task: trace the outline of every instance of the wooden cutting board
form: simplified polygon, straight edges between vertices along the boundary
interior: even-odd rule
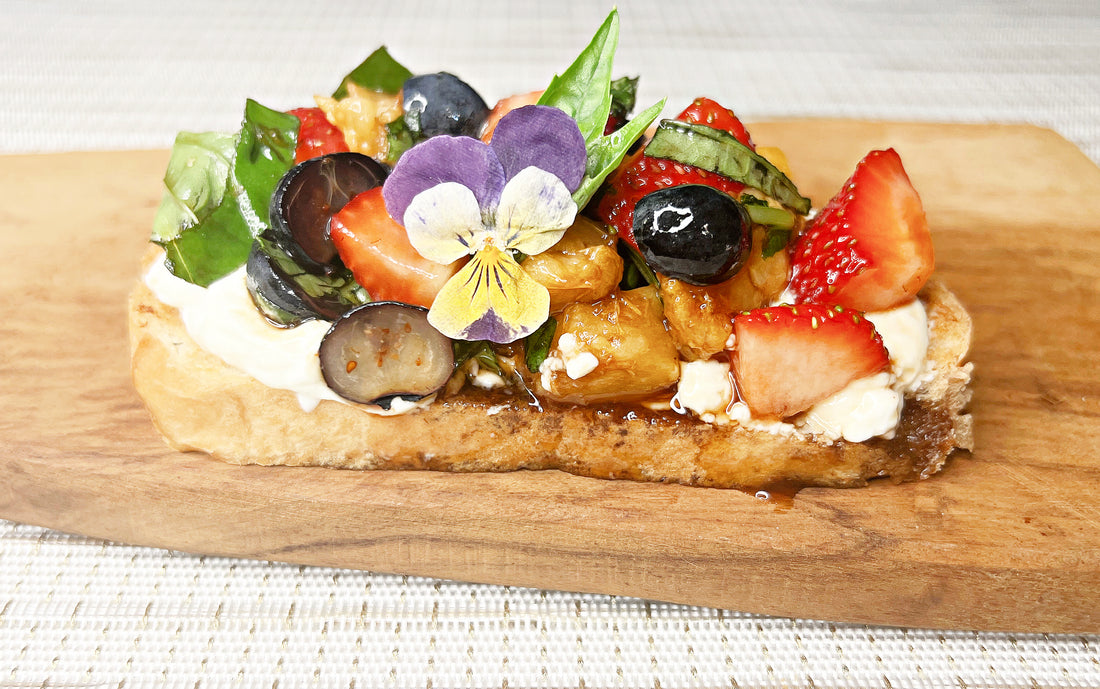
[[[936,244],[939,272],[974,315],[976,452],[957,455],[946,472],[925,482],[847,490],[806,489],[784,505],[734,491],[602,481],[551,472],[475,475],[232,466],[166,449],[129,382],[124,310],[160,192],[166,151],[0,157],[0,283],[4,304],[0,336],[0,517],[116,541],[204,553],[512,585],[624,595],[774,615],[918,627],[1057,632],[1100,632],[1100,241],[1100,169],[1058,135],[1033,127],[890,124],[836,121],[792,121],[755,124],[754,139],[786,150],[800,188],[820,205],[840,186],[867,149],[897,147],[925,201]]]

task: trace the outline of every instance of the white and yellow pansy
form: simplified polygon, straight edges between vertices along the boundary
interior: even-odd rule
[[[437,136],[417,145],[402,157],[385,183],[383,193],[389,214],[404,225],[412,246],[425,258],[445,265],[469,255],[470,261],[446,283],[429,310],[429,323],[453,339],[511,342],[533,333],[549,316],[549,295],[545,287],[528,277],[515,258],[517,254],[534,255],[550,249],[573,223],[578,209],[572,197],[583,177],[586,158],[585,143],[574,120],[560,110],[544,106],[527,106],[509,113],[500,122],[489,145],[468,137]]]

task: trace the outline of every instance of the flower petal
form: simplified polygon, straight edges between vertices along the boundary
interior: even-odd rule
[[[528,166],[535,166],[557,176],[565,185],[571,193],[579,187],[584,175],[587,158],[585,141],[576,122],[563,111],[553,107],[533,105],[521,107],[510,112],[501,119],[495,130],[490,144],[503,166],[506,179],[510,179]]]
[[[487,340],[503,344],[528,336],[545,322],[549,314],[549,294],[546,288],[531,278],[509,254],[494,246],[489,246],[480,251],[453,277],[447,282],[437,296],[428,314],[428,320],[435,328],[452,339],[473,340]]]
[[[414,146],[402,155],[384,184],[383,193],[387,210],[393,218],[401,220],[413,198],[425,190],[445,182],[456,182],[471,190],[481,209],[488,211],[495,208],[505,181],[503,168],[494,151],[488,145],[469,137],[436,136]]]
[[[578,209],[569,191],[558,177],[536,167],[528,167],[517,174],[505,185],[496,213],[492,235],[497,246],[508,249],[514,249],[530,255],[539,254],[553,246],[573,223]]]
[[[446,265],[477,250],[476,241],[486,233],[477,201],[471,189],[455,182],[445,182],[425,190],[416,195],[409,204],[402,219],[410,243],[424,258]]]

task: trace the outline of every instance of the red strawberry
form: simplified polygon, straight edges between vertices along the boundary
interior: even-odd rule
[[[295,164],[321,155],[349,150],[341,131],[329,122],[320,108],[298,108],[289,112],[299,118],[300,126],[295,154]]]
[[[352,272],[356,280],[375,301],[394,301],[430,307],[439,291],[449,278],[455,274],[462,263],[458,262],[445,266],[424,258],[410,244],[404,227],[393,220],[386,210],[382,195],[382,187],[375,187],[356,196],[331,218],[331,237],[343,262]]]
[[[636,248],[632,230],[634,206],[644,195],[660,189],[687,184],[705,184],[737,197],[745,186],[717,174],[671,161],[652,158],[639,153],[625,161],[608,181],[596,206],[595,216],[615,228],[620,236]],[[753,147],[750,137],[742,124],[730,110],[707,98],[698,98],[675,119],[723,129],[748,146]]]
[[[888,352],[874,326],[859,313],[839,306],[800,304],[757,309],[737,315],[734,320],[735,349],[731,363],[741,396],[756,416],[772,418],[786,418],[805,410],[847,386],[852,381],[884,370],[889,364]]]
[[[865,312],[888,309],[908,301],[921,289],[935,267],[933,245],[920,198],[903,168],[900,158],[893,149],[870,152],[858,165],[854,173],[841,190],[821,211],[798,239],[792,251],[792,290],[800,301],[841,305]]]
[[[708,126],[726,131],[742,143],[755,150],[755,146],[748,132],[742,123],[731,110],[708,98],[698,97],[676,119],[681,121]]]

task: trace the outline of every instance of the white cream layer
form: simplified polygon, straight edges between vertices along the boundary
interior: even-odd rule
[[[328,321],[309,321],[293,328],[275,328],[258,312],[247,290],[244,266],[204,288],[174,277],[161,260],[156,260],[145,276],[145,283],[160,301],[177,309],[187,332],[200,347],[270,388],[287,390],[295,393],[303,410],[312,411],[323,399],[351,404],[330,389],[323,379],[318,358],[319,343],[331,325]],[[383,415],[399,414],[421,406],[426,402],[408,402],[396,398],[388,411],[373,405],[354,405],[371,413]]]

